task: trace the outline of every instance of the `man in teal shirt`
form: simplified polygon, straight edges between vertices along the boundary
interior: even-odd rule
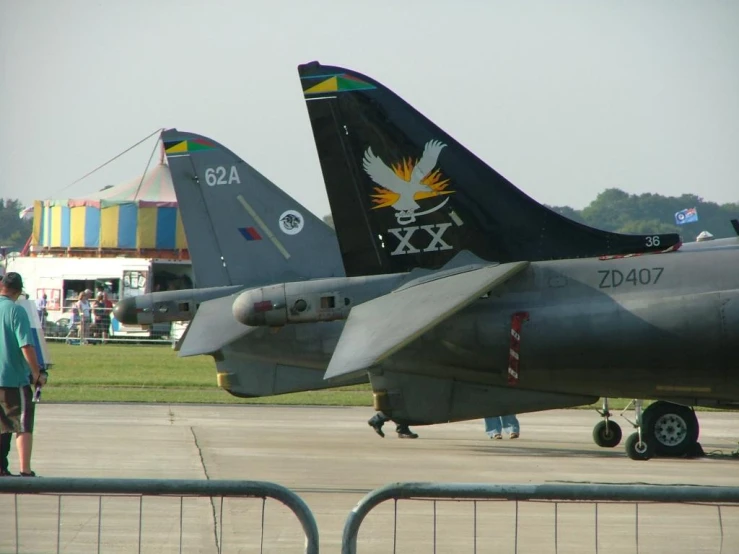
[[[6,476],[10,475],[7,465],[7,457],[10,447],[10,433],[16,433],[16,441],[20,462],[20,475],[24,477],[32,477],[36,475],[31,469],[32,435],[34,423],[35,407],[31,384],[37,387],[45,385],[46,380],[45,373],[41,372],[33,344],[30,322],[25,309],[16,303],[23,290],[23,281],[18,273],[10,272],[5,275],[0,283],[0,432],[2,439],[0,458],[2,475]]]

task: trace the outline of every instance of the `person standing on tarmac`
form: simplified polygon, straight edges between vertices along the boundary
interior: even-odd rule
[[[502,431],[505,430],[509,433],[509,439],[517,439],[520,435],[520,424],[515,414],[500,416],[484,418],[486,434],[492,439],[498,440],[502,439]]]
[[[16,433],[16,442],[20,463],[20,477],[36,477],[31,468],[32,434],[34,426],[35,406],[31,384],[37,387],[43,386],[46,382],[46,373],[41,371],[34,346],[30,322],[25,309],[16,303],[23,291],[23,281],[18,273],[10,272],[5,275],[0,283],[0,432],[2,439],[0,457],[2,476],[11,476],[8,466],[7,457],[10,450],[10,442],[11,433]]]
[[[368,425],[374,429],[374,430],[379,436],[384,438],[385,434],[382,428],[385,422],[393,420],[387,416],[383,412],[379,411],[368,421]],[[410,430],[409,425],[395,421],[396,425],[396,430],[399,438],[417,439],[419,435]]]

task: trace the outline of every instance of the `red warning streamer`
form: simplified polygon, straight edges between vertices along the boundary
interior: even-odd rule
[[[517,312],[512,315],[511,322],[511,327],[509,351],[508,378],[508,384],[516,386],[519,382],[520,376],[519,370],[520,352],[520,346],[522,326],[524,322],[529,320],[529,316],[528,312]]]

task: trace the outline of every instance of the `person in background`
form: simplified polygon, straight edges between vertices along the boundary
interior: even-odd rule
[[[113,306],[113,303],[110,299],[107,291],[103,291],[103,300],[105,308],[106,318],[105,326],[103,334],[104,337],[107,341],[108,334],[110,329]]]
[[[89,335],[90,326],[92,319],[92,307],[89,300],[92,291],[88,290],[81,292],[78,297],[78,301],[75,303],[75,307],[78,311],[79,317],[79,337],[80,345],[87,343],[87,338]]]
[[[502,434],[503,430],[509,433],[509,439],[517,439],[520,435],[520,424],[515,414],[511,415],[491,417],[484,418],[485,426],[485,431],[490,438],[498,440],[502,439]]]
[[[46,383],[46,374],[40,368],[33,342],[30,322],[25,309],[16,303],[23,289],[23,281],[18,273],[8,272],[0,283],[0,435],[3,435],[0,472],[1,476],[11,476],[6,459],[10,449],[10,433],[16,433],[16,442],[20,463],[20,477],[36,477],[31,468],[32,436],[34,425],[35,407],[31,386],[40,387]]]
[[[41,298],[36,301],[37,307],[37,311],[38,315],[42,328],[42,330],[46,331],[46,317],[48,316],[47,307],[47,295],[43,294]]]
[[[95,336],[101,339],[102,343],[106,343],[108,338],[108,332],[110,325],[110,315],[112,308],[112,304],[107,298],[106,292],[99,291],[97,297],[92,307],[94,319]]]
[[[71,310],[70,324],[67,336],[66,337],[66,344],[72,344],[72,338],[79,333],[79,328],[80,320],[79,311],[77,308],[75,303]]]
[[[384,432],[382,428],[385,422],[393,420],[387,416],[383,412],[379,411],[368,421],[368,425],[373,428],[378,435],[384,438]],[[396,431],[399,438],[408,438],[413,439],[418,438],[418,434],[414,433],[410,430],[409,425],[395,421],[396,425]]]

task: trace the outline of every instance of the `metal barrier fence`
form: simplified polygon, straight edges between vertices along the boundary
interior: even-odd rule
[[[496,551],[519,551],[524,538],[519,535],[523,517],[518,503],[544,501],[550,504],[545,511],[540,503],[533,515],[538,540],[527,534],[527,551],[542,552],[595,552],[607,545],[607,551],[625,551],[627,543],[633,545],[633,552],[649,552],[704,551],[685,541],[691,537],[685,533],[695,533],[702,541],[713,540],[714,544],[705,544],[706,551],[724,552],[726,529],[732,529],[739,535],[739,487],[555,484],[527,485],[446,484],[434,483],[394,483],[371,492],[355,506],[345,524],[342,541],[342,554],[356,554],[360,526],[372,509],[389,500],[394,500],[392,551],[437,552],[438,538],[445,535],[449,543],[449,552],[477,551],[483,546],[494,546]],[[423,516],[418,509],[409,517],[413,522],[408,548],[398,550],[398,504],[400,500],[424,500],[432,502],[432,526],[422,528],[432,537],[433,551],[420,543],[422,538],[417,531]],[[499,527],[481,537],[481,511],[477,503],[496,501],[514,502],[514,512],[507,517],[514,530],[512,540],[507,540]],[[437,503],[443,501],[466,501],[472,503],[472,510],[466,514],[456,514],[455,530],[441,530]],[[562,522],[567,518],[565,506],[572,507],[576,505],[580,510],[569,514],[570,522],[574,524],[580,537],[586,534],[588,519],[592,518],[594,524],[593,537],[588,537],[589,545],[579,545],[564,540]],[[664,544],[664,549],[651,545],[645,548],[642,543],[646,537],[654,537],[654,524],[647,532],[643,519],[647,518],[649,523],[665,517],[674,517],[657,529],[688,546],[688,550],[680,550],[681,543]],[[688,511],[675,517],[665,512],[665,504],[689,506]],[[610,512],[605,508],[615,506],[633,506],[633,515]],[[472,543],[451,535],[463,527],[472,532]],[[380,547],[377,530],[387,530],[385,520],[382,525],[376,525],[371,536],[374,547]],[[716,512],[697,520],[695,512],[701,506]],[[718,536],[711,537],[706,528],[706,521],[714,521]],[[739,552],[739,540],[737,536],[725,552]],[[613,524],[609,537],[612,544],[604,545],[609,523]],[[500,521],[503,517],[498,509],[489,519]],[[724,512],[727,507],[735,510],[728,522]],[[593,511],[589,515],[582,508],[591,506]],[[657,512],[647,513],[656,502]],[[545,521],[548,514],[553,520],[551,526]],[[553,541],[553,550],[547,545]]]
[[[342,553],[356,554],[360,528],[371,527],[366,546],[373,552],[464,552],[469,551],[544,552],[739,552],[739,487],[556,484],[518,485],[395,483],[371,492],[353,508],[343,529]],[[286,552],[291,547],[310,554],[319,552],[318,528],[310,510],[297,494],[277,484],[259,481],[24,478],[0,478],[0,552],[35,552],[130,551],[175,552],[273,551]],[[271,517],[266,525],[265,506],[267,498],[282,503],[278,511],[293,511],[301,530],[290,536],[289,523],[282,513]],[[392,511],[380,522],[365,519],[376,507],[393,499]],[[261,507],[244,509],[224,502],[261,498]],[[423,508],[398,515],[400,501],[424,502]],[[460,509],[447,525],[441,501]],[[407,543],[398,541],[398,521],[402,521]],[[266,527],[276,536],[277,547],[264,537]],[[254,529],[246,524],[247,516],[259,516]],[[385,537],[391,517],[393,534],[389,540]],[[49,506],[39,506],[41,501],[54,501]],[[683,508],[683,512],[669,512],[669,508]]]
[[[145,336],[137,336],[115,336],[109,337],[104,340],[99,338],[92,337],[85,340],[88,344],[128,344],[132,345],[139,344],[148,344],[171,345],[177,341],[167,336],[158,338],[153,338]],[[76,346],[80,344],[79,339],[75,337],[69,338],[65,336],[46,336],[45,339],[48,342],[64,343]]]
[[[247,540],[261,553],[265,547],[265,514],[266,498],[274,499],[289,509],[298,518],[305,542],[284,539],[285,519],[281,513],[277,517],[282,552],[295,543],[307,554],[317,554],[319,550],[319,534],[313,514],[297,494],[282,486],[270,482],[213,480],[95,479],[63,478],[0,478],[0,551],[21,553],[26,545],[34,552],[81,552],[82,547],[94,548],[97,552],[123,549],[127,545],[135,552],[142,552],[142,546],[156,552],[185,552],[190,546],[198,552],[224,552],[224,522],[229,526],[232,536]],[[241,509],[235,506],[223,507],[226,499],[262,499],[261,509]],[[144,523],[145,497],[159,497],[149,501],[147,516],[159,520],[148,525],[153,531],[150,537]],[[248,515],[260,515],[259,529],[249,529],[243,520]],[[43,496],[56,496],[56,505],[40,509],[38,499]],[[24,524],[20,497],[29,513],[29,521]],[[98,500],[92,507],[81,504],[81,500],[92,497]],[[188,496],[201,503],[184,506]],[[233,545],[235,550],[242,551],[244,544]],[[131,501],[138,505],[137,509],[131,510]],[[207,505],[203,503],[204,497],[210,497]],[[12,494],[12,508],[7,507]],[[161,500],[165,496],[169,502],[163,504]],[[104,537],[106,531],[112,536]]]

